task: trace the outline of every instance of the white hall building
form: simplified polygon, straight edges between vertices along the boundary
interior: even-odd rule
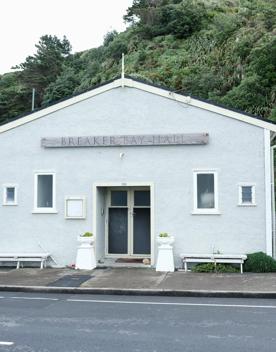
[[[272,154],[271,142],[276,132],[276,125],[271,122],[151,85],[129,78],[114,80],[91,90],[19,118],[0,126],[0,181],[2,196],[0,208],[0,252],[50,252],[54,258],[52,265],[61,267],[75,263],[78,235],[88,231],[94,233],[97,264],[115,260],[151,258],[151,265],[155,267],[157,250],[156,237],[160,232],[167,232],[175,237],[174,252],[176,266],[180,265],[179,253],[219,253],[244,254],[259,251],[275,256],[274,205]]]

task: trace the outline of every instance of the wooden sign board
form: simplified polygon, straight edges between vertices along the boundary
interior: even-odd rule
[[[41,146],[45,148],[90,147],[105,147],[128,146],[157,146],[180,145],[203,145],[208,144],[209,138],[208,133],[193,133],[189,134],[174,134],[132,135],[98,136],[87,136],[63,137],[41,138]]]

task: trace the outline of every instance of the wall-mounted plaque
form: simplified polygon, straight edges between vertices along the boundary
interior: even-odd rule
[[[68,219],[85,219],[86,217],[86,202],[85,197],[66,197],[65,200],[65,218]]]

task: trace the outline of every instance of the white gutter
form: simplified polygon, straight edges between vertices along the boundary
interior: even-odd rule
[[[271,155],[271,142],[270,137],[271,137],[269,129],[264,129],[264,170],[265,192],[265,221],[266,227],[265,225],[266,250],[266,254],[273,257],[273,229],[272,227],[274,214],[272,212],[272,185],[271,187],[272,182]]]
[[[270,155],[271,161],[271,193],[272,213],[272,257],[275,258],[276,252],[276,228],[275,209],[275,182],[274,177],[275,173],[274,160],[274,150],[276,149],[276,145],[272,146],[271,145],[270,151],[271,149],[271,157]]]

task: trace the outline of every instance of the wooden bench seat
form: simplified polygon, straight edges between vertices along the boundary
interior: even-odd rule
[[[47,266],[46,265],[46,261],[51,257],[50,253],[25,253],[19,252],[5,253],[1,253],[0,251],[0,262],[15,262],[16,264],[16,268],[19,269],[21,264],[24,262],[40,262],[40,268],[42,269]]]
[[[221,254],[181,254],[182,268],[184,268],[186,273],[188,270],[188,263],[214,263],[215,265],[218,263],[240,264],[240,272],[243,273],[243,264],[247,257],[246,255],[241,255]]]

